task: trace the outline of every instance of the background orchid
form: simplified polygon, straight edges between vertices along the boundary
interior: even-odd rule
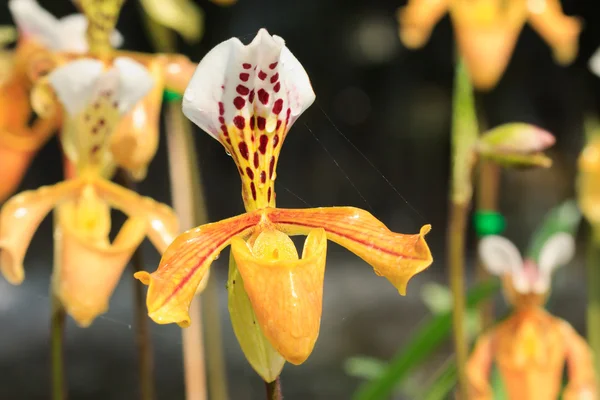
[[[546,235],[533,242],[525,261],[512,241],[497,235],[486,236],[480,243],[479,250],[483,263],[493,275],[502,277],[505,298],[515,308],[510,316],[479,338],[467,367],[469,386],[468,399],[493,399],[489,378],[492,362],[497,365],[510,399],[557,398],[562,386],[562,372],[566,361],[568,380],[563,396],[564,400],[597,398],[597,383],[595,379],[593,356],[585,340],[566,322],[544,311],[543,307],[550,290],[551,275],[555,269],[570,262],[575,252],[574,234],[579,222],[579,213],[574,202],[567,202],[551,212],[546,222]]]
[[[577,54],[579,34],[581,30],[581,22],[576,18],[563,15],[559,0],[474,0],[409,0],[408,5],[399,9],[398,14],[400,38],[404,45],[410,48],[418,48],[423,46],[429,38],[434,26],[446,12],[450,13],[454,26],[455,36],[459,52],[464,59],[470,72],[474,85],[480,89],[489,89],[494,87],[506,69],[518,37],[525,23],[529,22],[532,26],[552,48],[556,62],[563,65],[573,62]]]
[[[150,317],[157,323],[177,323],[183,327],[189,324],[188,308],[199,284],[213,261],[228,244],[232,246],[228,285],[230,313],[234,330],[248,361],[267,383],[276,380],[285,360],[297,364],[303,363],[311,353],[319,332],[327,239],[346,247],[372,265],[378,275],[383,275],[404,295],[409,278],[431,264],[431,255],[424,238],[430,227],[425,225],[417,235],[394,234],[366,211],[350,207],[341,207],[292,210],[275,208],[274,182],[280,149],[291,126],[303,111],[311,105],[315,97],[304,68],[285,46],[284,40],[261,29],[251,44],[245,46],[235,38],[222,43],[209,52],[199,65],[184,95],[183,109],[186,116],[221,143],[237,164],[242,182],[242,196],[247,213],[239,216],[195,228],[178,237],[165,253],[157,271],[151,274],[140,272],[135,276],[149,286],[147,302]],[[308,236],[300,259],[289,234]]]

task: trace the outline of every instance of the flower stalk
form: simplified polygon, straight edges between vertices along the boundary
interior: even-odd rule
[[[453,115],[451,136],[452,148],[452,158],[451,201],[447,241],[447,255],[450,286],[453,296],[453,334],[457,365],[459,392],[463,397],[466,393],[467,384],[464,368],[468,355],[468,346],[465,327],[465,248],[468,217],[473,193],[472,182],[472,173],[475,162],[475,154],[474,149],[478,139],[478,130],[473,92],[465,64],[460,60],[456,68],[453,101]]]
[[[51,304],[51,365],[52,387],[52,400],[67,400],[64,355],[64,336],[66,317],[66,313],[60,301],[55,294],[51,294],[52,301]]]
[[[600,257],[600,192],[599,188],[600,168],[600,125],[595,118],[587,118],[585,125],[585,130],[587,142],[580,155],[578,162],[579,171],[577,184],[578,202],[581,210],[590,227],[587,244],[586,273],[588,303],[587,304],[587,339],[594,355],[596,379],[600,383]]]
[[[269,383],[265,382],[266,387],[267,399],[268,400],[283,400],[281,385],[280,377],[277,377],[274,381]]]

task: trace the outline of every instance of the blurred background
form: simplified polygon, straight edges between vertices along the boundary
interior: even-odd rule
[[[405,1],[377,0],[305,0],[301,1],[245,0],[226,8],[204,0],[196,0],[205,13],[204,36],[199,44],[180,43],[180,50],[196,62],[215,45],[235,35],[247,44],[261,27],[284,38],[288,46],[308,72],[317,96],[316,103],[298,120],[287,139],[278,168],[277,203],[283,207],[350,205],[368,209],[394,231],[413,233],[426,222],[434,226],[427,238],[434,255],[434,265],[413,279],[404,298],[384,279],[378,278],[367,264],[331,242],[325,281],[323,320],[319,339],[311,358],[301,366],[286,365],[282,377],[285,399],[348,399],[361,381],[344,371],[346,359],[360,354],[385,360],[391,358],[429,313],[420,292],[426,282],[446,283],[444,255],[449,167],[449,138],[453,69],[453,35],[448,15],[437,25],[427,46],[412,52],[401,46],[397,33],[396,11]],[[577,62],[565,69],[554,65],[549,47],[526,25],[506,72],[494,91],[477,94],[478,107],[486,127],[513,121],[531,122],[556,134],[557,144],[548,154],[555,160],[552,169],[503,172],[500,204],[507,221],[506,235],[524,250],[533,231],[548,210],[573,194],[576,160],[583,141],[583,115],[599,111],[600,80],[587,70],[587,60],[600,44],[600,5],[590,0],[562,0],[565,13],[585,19]],[[35,237],[25,263],[27,276],[22,286],[14,287],[0,279],[0,399],[46,399],[49,392],[49,283],[52,257],[51,218],[47,218]],[[133,399],[138,395],[137,364],[132,305],[132,275],[128,269],[111,300],[110,311],[84,331],[69,320],[66,342],[66,355],[71,399]],[[217,141],[198,130],[196,140],[210,221],[242,213],[240,184],[235,165]],[[263,399],[264,385],[247,363],[234,337],[227,310],[225,288],[228,254],[223,254],[211,269],[219,278],[220,304],[231,399]],[[182,399],[184,395],[180,329],[175,326],[152,325],[158,399]],[[582,265],[584,248],[580,246],[575,262],[557,272],[549,308],[583,333],[586,298]],[[51,184],[62,178],[58,144],[55,138],[39,153],[20,190]],[[127,0],[117,26],[125,38],[124,49],[148,52],[153,50],[142,22],[142,9],[137,0]],[[170,199],[166,153],[162,145],[144,181],[138,186],[141,193],[169,204]],[[58,17],[76,12],[69,0],[38,0],[41,5]],[[427,362],[423,375],[438,368],[450,353],[450,345]],[[159,257],[148,243],[143,244],[147,270],[155,270]],[[5,0],[0,6],[0,24],[12,24]],[[474,237],[471,231],[467,267],[472,276]],[[502,297],[495,300],[502,311]]]

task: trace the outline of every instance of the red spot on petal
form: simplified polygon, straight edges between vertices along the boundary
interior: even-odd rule
[[[257,94],[259,101],[265,105],[267,104],[269,99],[269,95],[265,90],[261,88],[257,93]]]
[[[261,154],[265,154],[268,142],[268,138],[265,134],[261,135],[259,139],[260,143],[258,149],[261,153]]]
[[[266,181],[266,173],[263,169],[263,171],[261,171],[260,176],[261,183],[265,183]]]
[[[236,127],[241,130],[244,129],[245,125],[245,121],[244,117],[238,115],[234,117],[233,122]]]
[[[277,81],[279,77],[278,73],[276,73],[270,78],[270,82],[273,83],[277,82]]]
[[[230,145],[231,145],[231,141],[230,138],[226,138],[226,142]]]
[[[238,96],[233,100],[233,102],[234,106],[239,110],[240,110],[244,107],[246,102],[242,97]]]
[[[278,93],[281,87],[280,82],[278,82],[274,85],[273,89],[275,93]]]
[[[279,99],[274,102],[273,109],[272,108],[273,113],[278,114],[282,111],[283,103],[283,99]]]
[[[241,94],[239,95],[244,95],[244,96],[249,94],[249,89],[246,87],[242,85],[238,85],[236,88],[237,93]]]
[[[254,179],[254,174],[253,170],[249,167],[246,167],[246,172],[248,176],[250,179]]]
[[[224,125],[221,125],[221,129],[223,132],[224,136],[228,136],[229,135],[226,125],[222,124]]]
[[[248,81],[249,77],[249,73],[247,73],[243,72],[245,73],[240,73],[239,75],[239,79],[244,82]]]
[[[275,134],[277,135],[274,135],[273,140],[273,148],[274,148],[278,145],[279,141],[279,135]]]
[[[278,63],[279,62],[275,62],[269,65],[270,70],[271,69],[275,69],[277,67]]]
[[[238,148],[241,155],[244,159],[248,160],[249,156],[249,153],[247,144],[245,142],[241,142],[238,144]]]
[[[268,202],[270,202],[271,201],[272,189],[270,186],[268,189]]]
[[[240,175],[240,176],[244,176],[244,172],[241,167],[238,167],[238,168]]]
[[[289,122],[291,114],[291,110],[292,109],[288,108],[286,114],[286,128],[289,124]]]
[[[276,131],[279,130],[280,127],[282,122],[281,120],[277,120],[276,127]]]
[[[249,69],[253,66],[252,65],[248,63],[244,63],[243,65],[242,63],[242,67],[245,69]]]
[[[255,117],[253,116],[251,117],[250,118],[250,129],[253,130],[254,130],[255,124]]]
[[[258,74],[259,79],[264,80],[267,76],[267,75],[264,71],[260,70]]]
[[[249,94],[248,102],[249,101],[251,104],[254,101],[255,93],[254,89],[253,91],[252,89]]]
[[[100,149],[100,146],[98,145],[96,145],[92,147],[91,150],[92,154],[93,154],[97,153]]]
[[[219,119],[218,119],[221,124],[224,124],[225,122],[224,117],[222,116],[220,116]]]
[[[250,184],[253,199],[256,201],[257,198],[255,185],[254,182],[251,182],[251,186]]]
[[[254,142],[255,141],[255,137],[253,133],[251,136],[251,141]]]
[[[263,130],[265,129],[266,125],[266,119],[263,117],[259,116],[257,119],[257,125],[258,129]]]
[[[273,179],[274,173],[275,158],[276,157],[272,156],[270,161],[269,168],[269,175],[271,179]]]
[[[254,167],[257,168],[258,168],[259,162],[259,156],[257,152],[255,152],[254,155],[253,159]]]
[[[218,105],[219,109],[219,113],[220,115],[224,115],[225,110],[224,109],[224,104],[221,102],[219,102]]]

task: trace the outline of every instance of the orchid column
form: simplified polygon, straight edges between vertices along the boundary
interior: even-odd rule
[[[430,227],[425,225],[417,235],[395,234],[368,212],[352,207],[301,209],[275,209],[275,192],[276,166],[282,145],[290,128],[303,111],[311,105],[315,97],[305,70],[287,48],[282,38],[270,35],[263,28],[248,47],[235,38],[222,43],[209,52],[199,65],[184,95],[183,109],[186,116],[221,143],[236,163],[242,182],[242,197],[247,213],[192,229],[179,236],[164,254],[157,271],[151,274],[140,272],[135,276],[149,286],[147,301],[150,317],[159,324],[176,323],[184,327],[190,324],[188,309],[197,288],[213,261],[225,247],[232,244],[228,286],[230,315],[235,333],[248,361],[266,382],[276,381],[285,361],[302,364],[311,353],[319,333],[327,238],[342,245],[372,265],[377,275],[384,276],[404,295],[409,278],[431,265],[432,257],[424,238]],[[308,235],[301,258],[288,235]]]

